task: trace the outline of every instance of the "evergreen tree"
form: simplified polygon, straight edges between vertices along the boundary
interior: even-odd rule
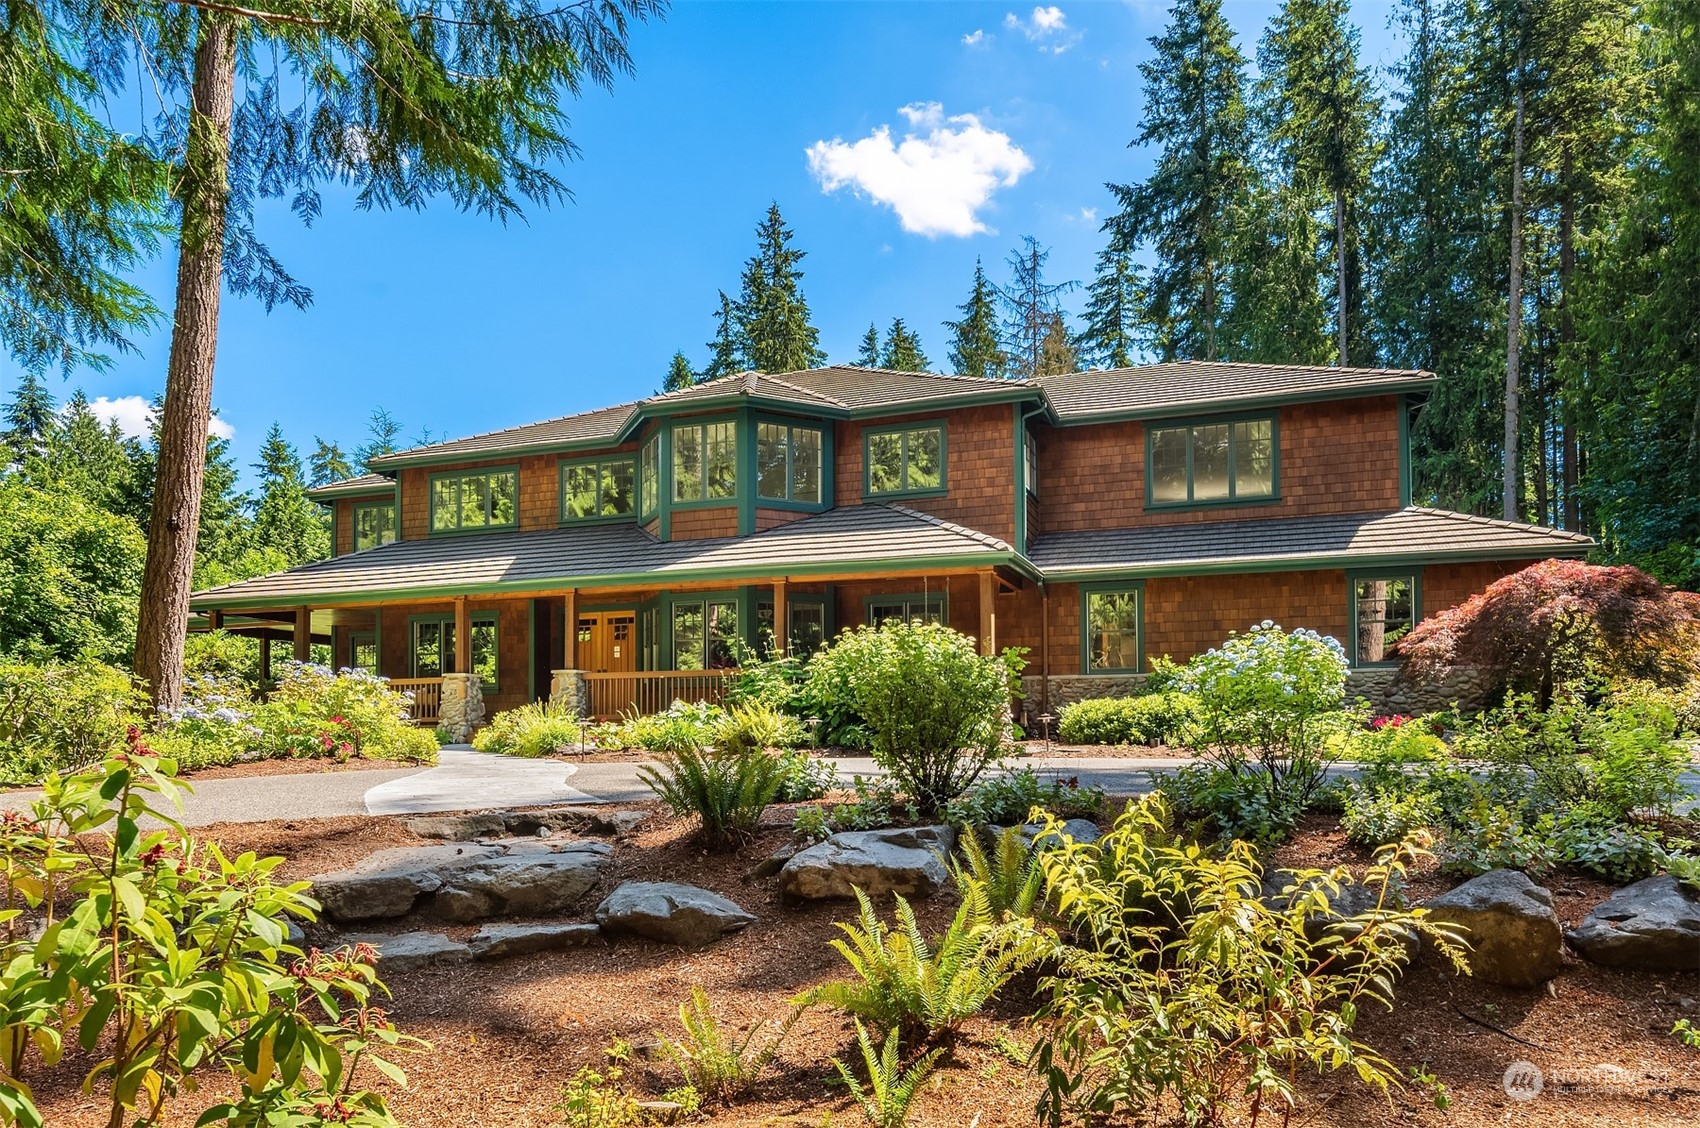
[[[276,551],[292,566],[327,557],[330,547],[328,532],[320,510],[306,495],[306,483],[301,461],[295,447],[286,441],[278,424],[274,422],[261,446],[259,461],[252,466],[259,476],[259,495],[254,508],[253,543],[256,548]]]
[[[1093,280],[1088,286],[1082,329],[1075,341],[1075,348],[1085,362],[1100,368],[1123,368],[1131,366],[1142,350],[1141,319],[1146,296],[1139,266],[1135,263],[1124,238],[1115,225],[1106,225],[1110,233],[1110,242],[1097,256]]]
[[[1221,0],[1176,0],[1165,35],[1152,40],[1157,55],[1140,65],[1146,111],[1132,146],[1155,144],[1160,148],[1151,178],[1138,185],[1109,185],[1121,209],[1112,221],[1124,229],[1135,246],[1150,246],[1158,259],[1149,276],[1146,321],[1153,326],[1157,351],[1165,361],[1179,357],[1216,359],[1224,322],[1234,302],[1227,281],[1234,233],[1254,179],[1245,96],[1244,59],[1221,12]]]
[[[1307,196],[1260,183],[1251,189],[1241,209],[1227,276],[1234,301],[1223,322],[1221,338],[1225,353],[1242,362],[1321,364],[1337,358],[1337,349],[1330,346],[1327,302],[1319,286],[1322,269],[1320,254],[1322,226]]]
[[[813,368],[826,362],[819,345],[819,333],[811,322],[808,305],[801,291],[802,272],[799,265],[807,253],[792,246],[793,232],[786,226],[775,201],[757,229],[758,249],[745,265],[736,310],[737,323],[750,365],[756,370],[773,373]]]
[[[861,341],[856,362],[859,366],[872,368],[881,366],[881,354],[879,333],[875,325],[871,322]]]
[[[309,478],[312,487],[319,487],[354,477],[354,470],[348,458],[337,443],[315,436],[315,447],[309,458]]]
[[[1009,358],[1001,346],[997,307],[998,293],[987,278],[981,261],[977,259],[971,291],[967,301],[958,308],[962,315],[959,320],[943,322],[952,335],[948,360],[955,374],[986,379],[1002,379],[1008,375]]]
[[[40,453],[26,461],[25,474],[31,483],[45,490],[71,493],[102,509],[138,522],[145,515],[138,511],[136,500],[142,488],[136,477],[142,460],[139,442],[125,437],[115,422],[102,420],[92,412],[86,395],[79,389],[74,393],[42,441]]]
[[[700,378],[705,381],[747,370],[749,366],[747,345],[738,319],[737,306],[724,291],[720,291],[718,308],[716,314],[716,333],[709,343],[710,359]]]
[[[26,371],[4,413],[5,429],[0,438],[16,459],[20,460],[38,451],[56,423],[56,406],[52,395],[33,371]]]
[[[662,392],[675,392],[691,386],[696,382],[696,376],[685,353],[681,350],[674,353],[662,388]]]
[[[374,407],[368,422],[368,441],[356,449],[354,456],[363,473],[374,473],[373,462],[376,458],[396,452],[399,448],[398,441],[404,428],[385,407]]]
[[[878,366],[899,371],[924,372],[929,370],[930,363],[923,350],[919,335],[908,328],[901,317],[894,319],[887,332]]]
[[[1029,378],[1042,373],[1046,337],[1052,332],[1061,297],[1077,287],[1077,282],[1048,283],[1043,274],[1051,252],[1031,236],[1023,236],[1022,247],[1012,252],[1007,262],[1011,269],[1011,282],[999,293],[1003,306],[1003,346],[1012,363],[1012,371],[1016,378]]]
[[[1078,371],[1079,365],[1073,342],[1069,333],[1064,315],[1059,311],[1047,315],[1045,331],[1041,341],[1034,376],[1056,375]]]
[[[1291,208],[1314,213],[1320,206],[1330,214],[1326,227],[1332,234],[1331,275],[1338,363],[1346,366],[1355,355],[1364,360],[1362,314],[1361,210],[1375,159],[1374,129],[1381,113],[1367,69],[1358,66],[1359,32],[1349,22],[1349,0],[1285,0],[1266,32],[1257,54],[1260,78],[1256,88],[1259,124],[1271,154],[1275,192],[1284,199],[1273,210],[1278,214]],[[1290,286],[1296,292],[1319,291],[1319,259],[1292,253],[1281,258],[1302,273]],[[1287,236],[1301,234],[1288,226]]]

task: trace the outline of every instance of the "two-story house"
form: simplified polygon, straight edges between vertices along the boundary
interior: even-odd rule
[[[335,556],[321,562],[196,593],[191,604],[213,626],[293,641],[300,657],[316,642],[332,644],[337,663],[374,670],[415,690],[421,716],[463,731],[483,714],[556,694],[598,716],[713,694],[747,647],[807,654],[847,626],[895,618],[939,620],[978,638],[983,649],[1028,648],[1027,709],[1033,715],[1081,697],[1125,690],[1156,655],[1183,659],[1265,619],[1328,633],[1345,641],[1361,691],[1385,703],[1393,680],[1390,647],[1416,622],[1538,558],[1584,555],[1594,543],[1575,534],[1410,505],[1410,423],[1437,379],[1420,371],[1185,362],[1009,382],[841,366],[772,375],[750,372],[613,407],[383,456],[372,474],[312,491],[334,514]]]

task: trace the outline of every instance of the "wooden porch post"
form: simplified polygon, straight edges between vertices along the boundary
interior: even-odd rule
[[[577,625],[577,609],[576,589],[568,589],[564,594],[564,625],[565,635],[563,642],[562,669],[574,670],[578,668],[576,657]]]
[[[304,606],[296,609],[293,635],[294,657],[296,661],[304,663],[310,661],[312,640],[311,635],[311,609]]]
[[[777,579],[773,584],[774,611],[773,620],[774,644],[774,653],[776,657],[785,657],[788,653],[788,628],[787,583],[785,579]]]
[[[455,673],[470,673],[472,664],[472,647],[470,618],[466,596],[456,597],[454,604],[455,626]]]
[[[221,610],[212,609],[206,613],[208,629],[214,631],[222,629],[223,625],[223,614]]]
[[[980,642],[982,654],[990,656],[997,653],[996,643],[995,604],[996,581],[992,570],[988,569],[979,573]]]
[[[272,641],[268,631],[262,630],[259,637],[259,678],[262,689],[269,685],[272,679],[271,646]]]

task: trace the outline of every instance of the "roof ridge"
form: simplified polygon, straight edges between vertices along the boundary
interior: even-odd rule
[[[1426,369],[1379,366],[1229,361],[1188,358],[1111,368],[1085,369],[1036,377],[1039,382],[1079,376],[1105,375],[1124,372],[1134,373],[1166,367],[1206,366],[1278,371],[1302,370],[1306,371],[1333,370],[1343,372],[1434,375]]]
[[[824,392],[817,391],[772,375],[761,374],[760,379],[842,407],[849,407],[845,402]]]
[[[1490,526],[1559,536],[1578,542],[1593,542],[1593,538],[1584,533],[1531,523],[1511,521],[1458,511],[1426,506],[1408,505],[1398,512],[1415,512],[1452,518]]]
[[[936,527],[963,535],[1002,550],[1014,551],[1013,547],[1002,539],[972,528],[955,523],[925,512],[913,509],[896,503],[887,502],[876,504],[904,515],[919,519]]]
[[[450,446],[522,430],[615,411],[622,408],[635,409],[645,400],[633,400],[584,411],[487,431],[398,450],[374,457],[374,463],[406,456],[412,456],[441,447]]]
[[[927,372],[854,364],[835,364],[824,367],[843,370],[864,371],[919,378],[938,379],[999,386],[1010,385],[1031,385],[1032,381],[1026,378],[1014,379],[1005,379],[989,377],[979,377],[956,373]]]

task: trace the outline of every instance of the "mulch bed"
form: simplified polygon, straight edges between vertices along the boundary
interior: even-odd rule
[[[740,1026],[783,1013],[791,996],[845,972],[843,960],[827,946],[853,905],[782,906],[774,878],[745,882],[744,870],[786,840],[784,828],[769,829],[736,856],[709,855],[693,844],[689,825],[642,804],[655,815],[615,848],[615,879],[683,881],[723,893],[759,916],[745,932],[694,954],[636,941],[392,976],[390,1012],[403,1030],[431,1042],[433,1052],[404,1061],[413,1084],[390,1093],[400,1120],[417,1128],[556,1125],[560,1084],[583,1066],[603,1066],[603,1048],[617,1036],[640,1045],[677,1029],[677,1008],[695,984],[707,990],[724,1025]],[[1362,1035],[1403,1070],[1427,1064],[1449,1088],[1454,1104],[1444,1113],[1416,1086],[1383,1099],[1342,1074],[1302,1081],[1308,1100],[1292,1123],[1357,1128],[1380,1125],[1693,1125],[1700,1116],[1700,1057],[1668,1035],[1678,1017],[1699,1018],[1700,975],[1620,973],[1573,960],[1550,990],[1512,991],[1456,979],[1426,961],[1406,976],[1393,1012],[1371,1011],[1359,1022]],[[917,1103],[911,1121],[917,1128],[1030,1126],[1041,1085],[1011,1057],[1033,1041],[1023,1024],[1034,983],[1013,983],[990,1012],[969,1023]],[[804,1128],[863,1123],[843,1091],[830,1083],[831,1059],[855,1054],[851,1023],[833,1011],[817,1007],[794,1027],[766,1081],[733,1108],[709,1107],[700,1123]],[[204,827],[199,833],[229,847],[285,855],[284,875],[295,878],[350,864],[375,848],[420,843],[399,819],[355,817]],[[1546,1094],[1525,1104],[1508,1099],[1501,1086],[1506,1067],[1523,1059],[1549,1072],[1607,1066],[1621,1070],[1619,1092]],[[1274,860],[1284,866],[1364,865],[1367,860],[1327,819],[1310,820]],[[53,1082],[38,1087],[49,1124],[80,1128],[96,1125],[94,1105],[75,1088],[86,1068],[68,1060]],[[1596,881],[1552,880],[1560,917],[1571,925],[1610,891]],[[627,1080],[651,1096],[679,1082],[671,1066],[639,1058],[628,1066]],[[954,898],[942,896],[917,905],[924,929],[941,929],[954,909]],[[1427,867],[1413,875],[1413,894],[1424,897],[1452,883]],[[179,1103],[183,1125],[220,1090],[214,1083]],[[1676,1088],[1675,1097],[1645,1093]]]

